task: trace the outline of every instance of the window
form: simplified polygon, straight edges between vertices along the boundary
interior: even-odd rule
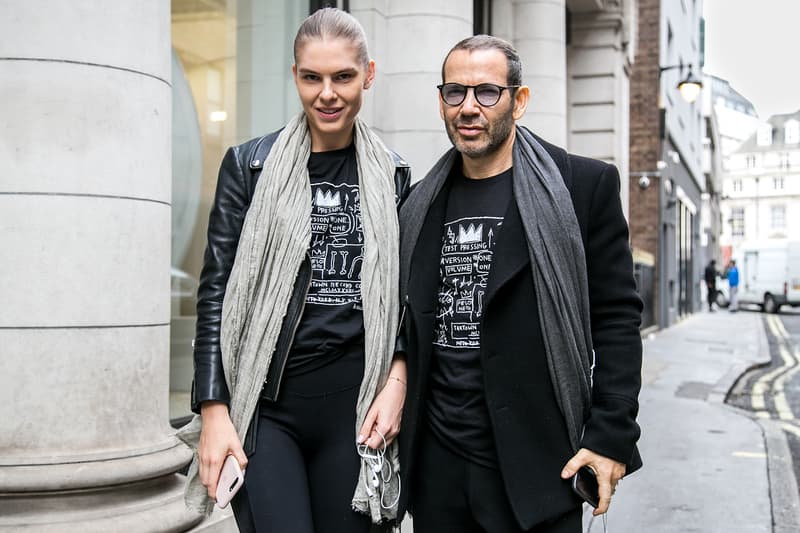
[[[785,123],[784,128],[784,140],[785,144],[797,144],[800,140],[800,123],[796,120],[790,120]]]
[[[771,124],[764,124],[758,127],[757,134],[757,144],[760,146],[770,146],[772,143],[773,132],[773,128]]]
[[[790,167],[790,157],[788,153],[781,153],[780,156],[780,161],[779,165],[781,169],[789,169]]]
[[[741,179],[734,179],[732,183],[733,191],[736,192],[742,192],[743,188],[743,183]]]
[[[778,177],[773,177],[773,188],[776,190],[783,190],[784,188],[784,179],[783,175]]]
[[[733,207],[731,214],[731,232],[734,237],[743,237],[745,233],[744,230],[744,207]]]
[[[781,230],[785,229],[785,205],[775,205],[771,207],[771,226],[773,230]]]
[[[746,156],[746,164],[747,168],[755,168],[756,166],[756,156],[752,154]]]

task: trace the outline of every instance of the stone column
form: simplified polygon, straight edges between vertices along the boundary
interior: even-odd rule
[[[569,148],[574,153],[614,163],[620,171],[622,204],[627,217],[629,201],[628,183],[630,114],[629,107],[630,36],[631,16],[624,9],[621,3],[610,2],[604,10],[586,11],[572,11],[571,40],[568,53]]]
[[[565,0],[512,0],[512,14],[513,42],[521,57],[523,69],[523,83],[531,87],[531,100],[526,114],[520,122],[547,140],[561,146],[566,146],[567,141],[566,66],[566,19]]]
[[[442,154],[451,147],[439,114],[437,86],[441,81],[441,66],[446,54],[456,43],[472,34],[472,2],[468,0],[455,0],[447,2],[431,2],[427,0],[408,0],[401,2],[382,0],[350,0],[350,11],[363,25],[369,41],[370,51],[376,62],[377,74],[373,88],[368,92],[361,116],[380,133],[386,144],[410,162],[415,180],[420,179]]]
[[[176,441],[168,424],[171,158],[170,3],[157,0],[52,2],[45,0],[0,0],[0,96],[5,105],[0,130],[0,236],[4,252],[0,267],[0,517],[0,531],[185,531],[200,519],[185,510],[182,500],[183,477],[175,473],[191,458],[188,449]]]

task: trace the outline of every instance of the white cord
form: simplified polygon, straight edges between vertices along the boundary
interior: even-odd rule
[[[370,473],[370,480],[366,484],[366,488],[367,494],[371,497],[375,495],[374,489],[380,488],[380,501],[381,507],[388,510],[394,507],[398,504],[401,490],[401,481],[398,473],[392,471],[391,464],[384,460],[385,452],[387,445],[385,437],[381,432],[375,429],[382,439],[382,447],[376,450],[371,449],[365,444],[361,444],[357,445],[357,453],[366,464]],[[386,485],[391,482],[393,475],[397,475],[398,487],[398,491],[396,499],[387,506],[384,501],[386,489]]]

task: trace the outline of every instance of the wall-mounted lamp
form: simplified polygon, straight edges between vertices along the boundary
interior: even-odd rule
[[[693,103],[698,97],[703,86],[701,79],[694,74],[692,64],[684,65],[682,62],[681,64],[672,66],[660,67],[659,71],[659,75],[665,71],[677,69],[682,73],[684,69],[687,69],[687,73],[685,77],[682,76],[680,81],[676,86],[684,100],[689,103]]]

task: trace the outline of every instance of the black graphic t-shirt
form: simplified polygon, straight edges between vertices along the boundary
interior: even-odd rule
[[[286,374],[298,374],[319,368],[339,358],[354,346],[363,342],[364,329],[361,302],[361,269],[363,258],[363,229],[361,223],[360,199],[355,147],[351,146],[344,149],[310,154],[308,166],[310,176],[312,199],[311,225],[312,235],[309,251],[311,260],[312,276],[303,314],[296,332],[286,368]]]
[[[431,431],[452,451],[473,462],[495,468],[497,463],[492,431],[483,390],[483,375],[480,357],[481,333],[484,299],[495,246],[512,193],[512,170],[486,179],[475,180],[459,175],[454,176],[447,204],[440,261],[440,281],[430,378],[430,400],[427,407]]]

